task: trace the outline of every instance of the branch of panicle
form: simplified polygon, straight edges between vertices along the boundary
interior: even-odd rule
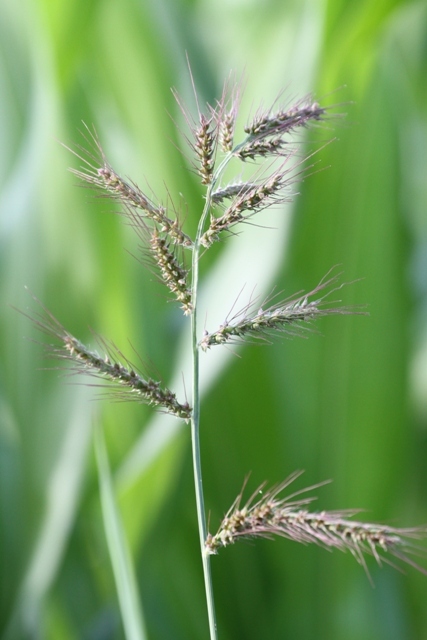
[[[221,204],[224,200],[229,200],[236,197],[240,196],[243,192],[252,190],[258,187],[257,183],[253,182],[237,182],[235,183],[231,183],[225,187],[221,187],[214,190],[211,194],[211,200],[214,205]]]
[[[321,121],[325,116],[327,109],[321,106],[309,95],[288,108],[281,108],[275,112],[271,110],[258,113],[248,124],[245,128],[245,132],[253,139],[260,140],[267,137],[274,136],[283,136],[292,132],[299,128],[305,128],[311,123]]]
[[[197,161],[194,165],[196,172],[201,178],[202,185],[210,185],[212,181],[214,173],[215,158],[219,139],[219,134],[220,126],[218,114],[223,111],[223,100],[219,102],[216,109],[209,105],[207,105],[208,116],[202,113],[199,106],[196,91],[195,95],[197,106],[197,121],[192,117],[184,106],[176,90],[172,90],[174,97],[182,113],[190,131],[191,137],[185,136],[186,140],[190,147],[196,155]]]
[[[203,114],[200,114],[200,120],[198,125],[195,130],[195,134],[194,149],[199,161],[198,171],[202,184],[209,185],[212,181],[215,159],[215,154],[217,135],[216,123],[213,117],[207,117]]]
[[[291,201],[291,195],[287,190],[298,178],[292,173],[295,167],[284,167],[285,163],[264,180],[257,182],[252,181],[241,185],[232,184],[213,194],[213,201],[221,201],[227,198],[234,198],[222,215],[218,217],[211,215],[209,227],[202,237],[201,242],[205,247],[209,247],[219,239],[221,232],[230,230],[236,224],[247,221],[250,217],[271,206]]]
[[[45,345],[47,353],[54,358],[71,361],[74,365],[70,371],[76,374],[85,374],[112,383],[115,388],[117,398],[124,400],[132,400],[151,405],[186,421],[190,420],[192,410],[188,403],[180,403],[173,392],[166,388],[162,388],[160,383],[150,378],[144,378],[114,345],[97,336],[98,343],[105,351],[105,357],[86,346],[66,330],[61,324],[38,300],[34,298],[44,312],[33,316],[25,314],[42,332],[57,339],[61,344],[60,346],[50,345]]]
[[[249,338],[264,340],[269,337],[273,337],[278,332],[293,335],[300,334],[302,329],[309,329],[311,322],[321,317],[332,315],[368,315],[357,307],[335,306],[325,306],[327,298],[332,294],[348,284],[344,283],[334,286],[325,293],[325,289],[337,283],[339,274],[326,280],[325,278],[309,293],[296,297],[292,297],[263,309],[262,305],[258,310],[254,312],[254,304],[251,303],[238,312],[231,320],[227,319],[217,330],[211,333],[206,331],[199,344],[202,350],[207,351],[211,346],[242,342]],[[314,299],[320,292],[324,292],[321,296]]]
[[[292,194],[288,192],[289,187],[300,178],[301,174],[305,174],[309,167],[296,171],[304,162],[299,161],[290,166],[290,160],[296,153],[295,149],[285,137],[299,127],[306,127],[311,120],[320,120],[326,111],[316,103],[309,101],[299,103],[288,111],[281,110],[275,114],[269,113],[257,116],[245,130],[249,134],[245,141],[235,147],[231,154],[242,161],[277,157],[282,155],[285,159],[280,166],[262,180],[248,182],[239,184],[233,183],[214,190],[211,196],[214,204],[220,203],[227,199],[233,199],[220,217],[211,214],[209,227],[202,237],[201,242],[207,248],[220,239],[221,232],[226,231],[238,223],[243,222],[256,213],[275,204],[289,202]]]
[[[285,156],[292,154],[292,149],[289,142],[284,140],[280,136],[269,140],[254,140],[238,149],[235,155],[244,162],[249,159],[254,160],[258,157]]]
[[[304,489],[284,498],[278,497],[302,472],[295,472],[282,483],[266,491],[263,485],[254,492],[245,505],[241,506],[243,489],[225,516],[216,535],[208,535],[205,545],[205,552],[210,555],[217,554],[220,549],[234,543],[240,539],[283,537],[304,544],[314,543],[324,548],[351,552],[358,562],[367,570],[365,555],[372,555],[380,566],[383,561],[394,566],[387,556],[391,556],[411,565],[426,575],[427,570],[413,561],[410,555],[416,553],[425,555],[425,551],[414,545],[413,541],[427,538],[427,528],[395,528],[383,525],[350,520],[360,510],[330,511],[312,512],[305,507],[316,498],[311,497],[299,498],[298,496],[319,486]]]
[[[189,315],[193,309],[191,289],[189,282],[189,271],[185,266],[183,247],[173,243],[169,235],[160,231],[156,225],[148,226],[133,208],[127,207],[127,216],[131,224],[141,241],[141,252],[150,259],[144,261],[153,272],[159,272],[159,279],[174,295],[176,299],[181,305],[184,315]]]
[[[177,260],[176,253],[171,249],[170,242],[159,234],[157,230],[153,230],[150,239],[150,245],[155,261],[159,268],[161,274],[162,280],[180,303],[185,315],[190,315],[193,309],[191,289],[188,283],[188,275],[189,271],[183,267],[181,263]]]
[[[125,216],[129,207],[136,209],[146,218],[151,220],[158,225],[161,231],[169,235],[173,243],[186,247],[192,247],[192,239],[182,231],[179,219],[171,219],[167,214],[167,210],[164,206],[155,204],[135,183],[123,179],[113,168],[107,160],[95,132],[91,132],[87,126],[87,133],[85,139],[93,149],[93,153],[79,146],[79,150],[85,155],[80,155],[70,148],[72,153],[84,163],[80,170],[71,169],[72,173],[85,182],[105,192],[106,197],[117,199],[125,208]]]
[[[234,86],[230,96],[229,104],[227,104],[228,86],[225,82],[222,98],[218,105],[216,112],[216,116],[219,127],[219,143],[222,149],[226,153],[232,152],[233,147],[235,129],[241,94],[241,87],[239,83]]]
[[[247,139],[235,149],[235,155],[244,161],[248,159],[254,159],[258,157],[277,156],[286,156],[293,153],[291,141],[286,137],[313,124],[325,120],[328,109],[320,106],[310,95],[289,107],[283,107],[275,112],[271,109],[267,111],[261,111],[245,126],[245,131],[248,135]]]

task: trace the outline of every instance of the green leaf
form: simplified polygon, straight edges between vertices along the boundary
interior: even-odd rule
[[[146,635],[141,603],[134,569],[128,544],[125,535],[116,503],[104,437],[100,425],[95,429],[94,440],[98,470],[104,527],[117,588],[117,592],[121,611],[123,624],[127,640],[144,640]]]

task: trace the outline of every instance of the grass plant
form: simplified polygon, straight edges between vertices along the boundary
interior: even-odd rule
[[[194,237],[185,229],[185,216],[172,201],[159,202],[132,181],[119,175],[107,160],[95,130],[85,127],[85,143],[74,151],[82,165],[73,171],[85,184],[96,189],[104,196],[119,202],[125,222],[134,229],[140,240],[143,264],[154,271],[191,325],[192,381],[186,381],[192,398],[178,398],[177,393],[145,373],[143,365],[136,366],[111,342],[95,334],[98,350],[85,345],[75,337],[40,303],[40,312],[32,317],[40,329],[56,340],[55,345],[47,345],[48,355],[71,362],[71,372],[92,376],[117,399],[145,403],[190,424],[198,526],[211,640],[218,638],[210,557],[240,539],[283,537],[306,544],[313,543],[325,548],[350,552],[369,574],[366,556],[372,555],[378,563],[400,560],[426,573],[412,558],[412,554],[421,553],[415,542],[427,534],[424,528],[396,528],[352,519],[358,511],[311,511],[309,506],[314,498],[304,494],[318,486],[296,491],[284,497],[280,495],[301,475],[297,471],[270,489],[260,486],[244,503],[242,490],[226,514],[216,534],[209,534],[203,487],[199,431],[203,428],[199,379],[199,358],[212,348],[245,342],[269,344],[277,337],[309,335],[317,318],[332,315],[366,314],[363,308],[345,306],[335,297],[344,285],[334,266],[310,292],[291,296],[275,293],[262,301],[253,296],[240,307],[238,300],[221,325],[210,330],[201,330],[198,311],[199,265],[205,254],[213,245],[244,229],[245,224],[262,224],[262,210],[289,202],[294,194],[294,185],[314,171],[314,153],[303,156],[302,135],[308,129],[322,126],[336,117],[332,107],[322,106],[310,95],[289,104],[278,102],[268,109],[262,108],[248,121],[242,138],[235,142],[240,88],[226,86],[217,104],[201,109],[196,96],[197,114],[191,116],[176,93],[176,98],[189,130],[187,138],[192,154],[192,166],[205,190],[204,203]],[[127,638],[142,638],[142,616],[135,613],[135,605],[127,611],[125,593],[131,584],[132,602],[136,599],[135,579],[129,566],[129,555],[126,551],[113,557],[120,597]],[[104,445],[98,433],[97,450],[103,500],[109,515],[103,520],[114,529],[109,537],[118,548],[126,544],[119,530],[115,529],[118,519],[111,497],[113,492],[108,480],[109,472]],[[120,556],[128,570],[120,579]]]

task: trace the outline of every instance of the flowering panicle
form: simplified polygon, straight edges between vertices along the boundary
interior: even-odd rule
[[[293,335],[300,334],[302,328],[309,329],[310,322],[326,315],[365,315],[367,313],[350,307],[331,307],[325,306],[325,300],[332,293],[342,288],[346,283],[334,287],[316,299],[310,299],[338,281],[339,274],[327,280],[323,279],[316,288],[307,294],[285,300],[264,309],[260,308],[255,312],[253,311],[254,305],[250,304],[236,314],[231,320],[227,320],[214,332],[210,333],[206,331],[199,344],[202,350],[207,351],[211,346],[240,342],[248,338],[258,339],[262,340],[272,336],[277,332]]]
[[[162,388],[160,383],[150,378],[144,378],[112,343],[108,343],[98,336],[97,341],[106,354],[104,357],[95,351],[87,347],[65,329],[57,319],[35,298],[44,311],[44,315],[38,314],[34,317],[28,316],[37,326],[41,331],[58,339],[61,343],[60,348],[52,345],[46,347],[49,354],[55,358],[69,360],[73,363],[72,373],[83,373],[106,381],[116,386],[116,398],[127,400],[133,400],[160,408],[162,410],[186,421],[190,420],[192,410],[188,403],[179,403],[174,392],[166,388]],[[125,361],[124,365],[118,360]]]
[[[331,511],[312,512],[305,508],[315,497],[297,498],[302,494],[319,486],[304,489],[284,498],[278,497],[302,472],[295,472],[282,483],[264,492],[265,483],[257,489],[242,508],[241,505],[243,490],[228,511],[215,535],[209,534],[205,542],[205,554],[217,554],[220,549],[233,543],[240,539],[249,539],[258,537],[271,538],[278,536],[305,544],[314,543],[325,548],[351,552],[358,562],[367,570],[365,556],[371,554],[380,565],[382,561],[393,565],[389,558],[391,556],[411,565],[427,575],[427,570],[413,561],[409,554],[422,551],[414,545],[412,541],[426,537],[427,527],[411,528],[396,528],[382,525],[350,520],[360,510]]]
[[[427,574],[427,570],[413,562],[409,554],[419,551],[413,541],[427,536],[427,528],[400,529],[352,520],[359,511],[309,511],[308,506],[314,498],[300,496],[315,486],[280,498],[280,494],[301,474],[297,472],[278,485],[267,490],[263,484],[242,507],[244,487],[226,514],[216,534],[208,534],[204,506],[200,446],[200,383],[199,350],[205,351],[216,345],[234,344],[249,340],[266,342],[278,332],[291,335],[302,334],[316,319],[329,315],[365,314],[356,307],[339,306],[340,301],[333,301],[328,297],[346,284],[337,284],[338,276],[326,277],[308,294],[301,293],[273,304],[276,295],[255,303],[253,296],[239,312],[230,311],[225,321],[214,332],[205,331],[199,342],[197,300],[200,286],[199,262],[206,249],[220,239],[222,232],[231,232],[237,224],[249,222],[254,215],[271,206],[289,202],[292,195],[291,186],[308,174],[307,162],[313,154],[300,158],[290,136],[326,119],[327,110],[309,96],[290,106],[258,111],[246,127],[244,140],[236,144],[234,139],[240,95],[238,84],[230,93],[225,82],[222,96],[213,106],[206,104],[206,114],[201,112],[192,77],[197,113],[194,118],[183,107],[177,93],[173,92],[191,133],[185,138],[193,151],[192,166],[205,188],[205,202],[200,214],[194,239],[184,233],[180,219],[169,193],[166,206],[147,196],[134,182],[122,178],[108,162],[95,132],[86,127],[86,140],[90,146],[89,152],[79,146],[80,153],[73,152],[83,164],[73,173],[86,183],[101,190],[103,195],[121,203],[126,220],[142,242],[143,259],[180,303],[184,315],[191,316],[191,332],[188,343],[192,364],[192,408],[188,402],[179,403],[176,394],[151,377],[142,375],[113,344],[95,335],[101,354],[86,346],[65,329],[41,303],[42,312],[30,318],[44,332],[58,341],[59,346],[47,345],[47,351],[51,356],[72,362],[70,373],[89,375],[103,382],[94,386],[111,387],[117,400],[133,400],[150,405],[191,424],[192,455],[199,531],[201,541],[211,640],[217,639],[209,556],[240,539],[279,536],[306,544],[313,543],[325,548],[349,551],[367,571],[365,556],[370,554],[380,564],[395,557]],[[241,177],[226,183],[226,171],[233,165],[240,164]],[[185,248],[192,252],[191,278],[184,259]],[[257,164],[254,174],[246,180],[247,161]]]

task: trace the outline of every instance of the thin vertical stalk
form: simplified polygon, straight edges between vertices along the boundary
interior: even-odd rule
[[[191,316],[191,336],[193,361],[192,400],[193,408],[191,422],[191,433],[193,465],[198,523],[205,587],[210,633],[210,640],[218,640],[212,578],[209,555],[205,549],[205,541],[207,537],[206,513],[204,503],[200,446],[200,399],[199,376],[199,347],[197,337],[197,303],[199,272],[199,264],[201,240],[206,221],[211,205],[211,194],[217,180],[222,171],[233,155],[229,153],[224,159],[213,176],[212,182],[207,191],[205,204],[202,215],[199,221],[195,242],[193,248],[192,271],[192,298],[193,310]]]
[[[209,207],[209,198],[207,198],[202,216],[199,222],[196,240],[193,249],[192,278],[192,291],[193,311],[191,317],[191,325],[193,364],[193,407],[191,423],[191,432],[193,463],[198,523],[206,596],[211,640],[217,640],[217,629],[210,561],[209,557],[205,552],[205,542],[207,535],[206,514],[204,504],[200,447],[200,400],[199,377],[199,348],[197,340],[197,303],[198,281],[198,264],[200,252],[200,241]]]

